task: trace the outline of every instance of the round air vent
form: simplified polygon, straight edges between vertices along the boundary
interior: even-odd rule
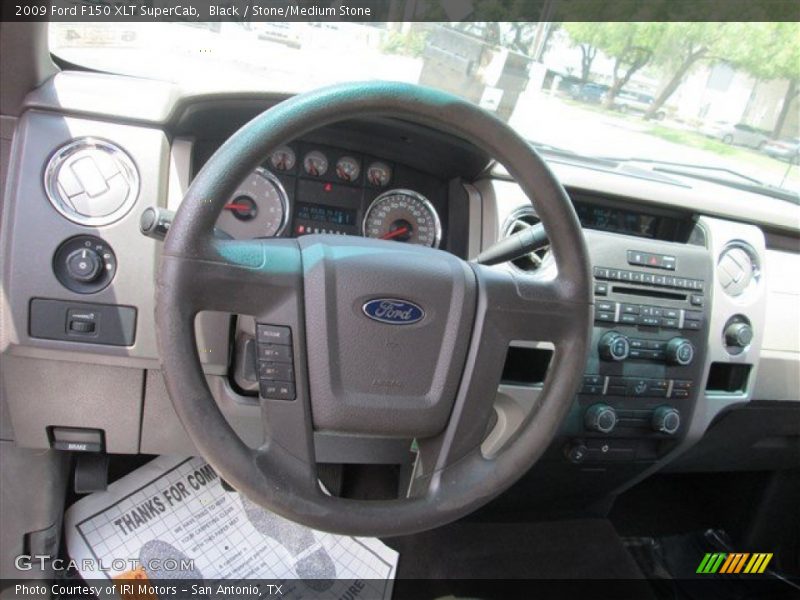
[[[541,222],[532,207],[528,206],[524,206],[513,211],[504,224],[502,231],[502,235],[504,238],[537,224]],[[548,245],[517,259],[511,262],[514,266],[523,271],[530,272],[537,270],[550,259],[550,249]]]
[[[755,250],[748,245],[739,242],[728,245],[720,255],[717,265],[716,274],[719,282],[724,291],[731,297],[738,297],[757,284],[760,275],[758,260]]]
[[[47,196],[54,208],[70,221],[87,226],[100,226],[109,224],[123,217],[135,204],[139,191],[139,175],[131,158],[119,147],[105,141],[87,137],[75,140],[58,149],[48,162],[44,176],[44,185]]]

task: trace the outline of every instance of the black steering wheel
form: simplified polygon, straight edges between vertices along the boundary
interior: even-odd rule
[[[157,334],[162,367],[173,406],[198,450],[226,481],[256,503],[287,518],[314,528],[350,535],[390,536],[430,529],[462,517],[504,491],[535,463],[555,434],[583,377],[593,306],[588,255],[580,224],[564,189],[530,145],[503,122],[469,102],[433,89],[399,83],[373,82],[338,85],[294,97],[255,117],[222,145],[193,180],[166,239],[157,285]],[[295,239],[219,240],[212,230],[227,198],[271,150],[316,129],[342,120],[377,116],[397,118],[446,131],[471,142],[501,162],[536,205],[557,266],[557,275],[528,275],[466,262],[446,252],[408,244],[352,237],[312,235]],[[258,323],[290,328],[277,330],[290,345],[294,359],[295,400],[260,399],[266,442],[255,450],[244,444],[223,417],[204,378],[194,336],[194,316],[205,309],[253,316]],[[316,473],[314,430],[417,439],[418,454],[413,481],[405,498],[385,501],[354,500],[330,496],[322,490]],[[508,347],[511,341],[549,341],[555,346],[545,384],[534,409],[501,451],[489,458],[481,453]],[[406,312],[389,323],[368,317],[365,304],[382,299],[400,299]]]

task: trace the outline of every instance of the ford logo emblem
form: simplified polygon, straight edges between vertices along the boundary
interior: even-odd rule
[[[376,321],[388,324],[397,325],[409,325],[418,322],[424,318],[425,314],[424,310],[419,306],[411,302],[403,300],[387,298],[376,298],[365,303],[362,308],[365,315],[369,318]]]

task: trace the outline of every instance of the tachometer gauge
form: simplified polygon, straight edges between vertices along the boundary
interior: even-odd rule
[[[374,199],[366,211],[363,223],[363,234],[367,237],[411,243],[432,247],[439,247],[441,235],[441,224],[435,208],[423,195],[410,190],[396,189],[385,192]]]
[[[272,173],[262,168],[256,168],[240,185],[228,201],[217,221],[217,227],[226,232],[236,239],[247,239],[278,236],[283,231],[288,220],[289,208],[288,196],[280,182]]]
[[[369,165],[367,172],[367,179],[372,186],[381,187],[385,187],[389,182],[391,178],[391,168],[386,163],[380,162],[374,162]]]
[[[308,153],[304,158],[303,164],[306,173],[313,176],[322,176],[328,171],[328,161],[325,155],[321,152],[316,150]]]
[[[337,161],[336,168],[336,173],[338,177],[344,181],[349,182],[355,181],[358,177],[360,173],[360,165],[358,160],[350,156],[343,156]]]
[[[270,163],[275,170],[282,171],[289,171],[294,168],[296,161],[296,153],[288,146],[283,146],[270,153]]]

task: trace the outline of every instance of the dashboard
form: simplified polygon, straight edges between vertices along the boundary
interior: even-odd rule
[[[132,106],[125,98],[142,96],[136,82],[122,77],[62,74],[32,94],[14,128],[3,213],[3,327],[0,338],[4,398],[18,445],[35,448],[53,448],[61,428],[100,435],[105,452],[191,455],[195,451],[171,406],[161,374],[155,339],[154,295],[161,245],[139,233],[139,217],[148,206],[176,210],[194,176],[234,130],[281,97],[258,95],[192,96],[149,81],[147,106]],[[671,177],[653,178],[546,155],[550,167],[565,186],[583,226],[594,275],[595,320],[583,384],[562,430],[536,472],[578,495],[626,486],[699,448],[708,429],[729,410],[762,402],[796,404],[800,361],[800,285],[795,275],[800,265],[800,223],[795,205],[703,182]],[[230,198],[216,225],[234,238],[295,237],[312,234],[355,235],[433,246],[469,260],[517,228],[538,222],[536,211],[517,184],[482,151],[453,136],[401,121],[368,119],[337,124],[295,140],[267,155]],[[247,443],[258,444],[262,437],[252,319],[217,313],[202,313],[195,324],[198,352],[210,387],[227,419]],[[523,339],[508,349],[507,365],[496,397],[497,424],[486,440],[487,452],[501,447],[537,400],[552,352]],[[350,439],[319,434],[316,445],[322,462],[348,462]],[[498,266],[520,277],[554,266],[545,256]],[[375,460],[390,462],[407,455],[407,444],[376,440]]]

